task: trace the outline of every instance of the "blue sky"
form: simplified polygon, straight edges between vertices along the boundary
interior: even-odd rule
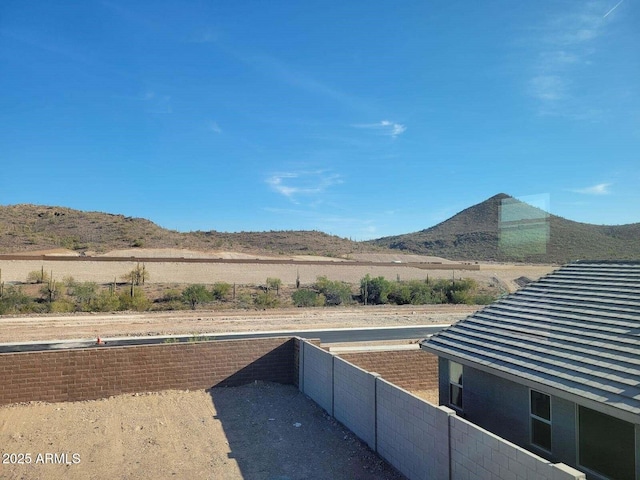
[[[550,212],[580,222],[611,224],[640,223],[640,5],[637,0],[605,1],[359,1],[94,1],[4,0],[0,5],[0,205],[23,203],[54,205],[147,218],[164,227],[179,230],[247,231],[311,229],[360,240],[425,229],[500,192],[527,199],[540,199]]]

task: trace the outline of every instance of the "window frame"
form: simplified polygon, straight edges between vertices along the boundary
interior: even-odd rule
[[[464,404],[463,399],[463,395],[464,387],[463,389],[464,379],[464,366],[461,364],[452,360],[449,360],[448,373],[448,386],[449,384],[448,393],[448,400],[449,406],[453,408],[458,411],[462,412]],[[452,365],[459,365],[461,374],[458,381],[452,379]],[[459,405],[453,402],[453,387],[459,390]]]
[[[549,454],[552,454],[553,442],[553,417],[551,395],[535,389],[531,388],[529,390],[529,442],[533,447]],[[534,442],[534,422],[540,422],[549,426],[549,448]],[[547,419],[534,413],[533,408],[533,394],[535,393],[547,397],[548,399],[549,418]]]

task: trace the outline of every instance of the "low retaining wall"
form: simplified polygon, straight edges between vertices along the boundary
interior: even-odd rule
[[[450,408],[434,406],[384,379],[314,345],[302,341],[299,351],[299,388],[334,417],[357,435],[382,457],[410,479],[432,479],[471,480],[502,479],[525,480],[533,478],[541,480],[577,480],[586,478],[584,474],[563,464],[554,464],[491,433],[459,417]]]
[[[55,351],[0,354],[0,404],[35,401],[60,402],[103,398],[118,394],[175,389],[204,389],[216,386],[235,386],[259,380],[295,385],[294,351],[297,338],[270,338],[250,340],[233,340],[140,346],[112,347]]]

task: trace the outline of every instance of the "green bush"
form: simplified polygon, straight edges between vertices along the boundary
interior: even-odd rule
[[[98,294],[98,285],[94,282],[83,282],[81,283],[75,283],[70,287],[68,289],[70,296],[75,297],[76,307],[78,311],[92,311],[92,305]]]
[[[182,298],[184,302],[190,305],[191,309],[195,309],[197,304],[201,303],[205,303],[211,301],[212,297],[211,293],[207,290],[205,286],[201,284],[192,284],[185,288],[182,293]]]
[[[295,291],[292,295],[292,300],[295,306],[300,307],[307,307],[320,306],[324,305],[326,300],[323,294],[318,294],[315,290],[307,289],[300,289]]]
[[[118,296],[119,301],[119,305],[118,309],[122,310],[145,311],[149,309],[151,305],[151,303],[142,289],[134,289],[134,294],[132,297],[129,291],[121,292]]]
[[[165,291],[163,295],[160,299],[160,301],[165,302],[172,302],[181,301],[182,299],[182,293],[180,290],[176,289],[170,289],[166,291]]]
[[[67,298],[61,298],[51,302],[49,310],[53,313],[69,313],[75,311],[75,303]]]
[[[353,302],[351,288],[346,282],[328,280],[327,277],[322,276],[317,278],[315,285],[316,290],[320,292],[325,298],[326,305],[334,305],[349,304]]]
[[[277,278],[267,278],[266,282],[267,288],[268,291],[273,290],[275,290],[278,295],[279,291],[279,290],[282,284],[282,283],[281,279]]]
[[[29,272],[26,279],[27,283],[34,283],[38,284],[48,282],[50,278],[48,272],[41,270],[37,270]]]
[[[258,293],[254,300],[254,305],[259,308],[275,308],[279,306],[280,302],[276,295],[271,291],[262,292]]]
[[[90,311],[101,312],[105,312],[116,311],[120,309],[120,296],[107,290],[101,290],[95,297],[91,305]],[[130,293],[126,293],[130,297]]]
[[[389,303],[389,296],[393,290],[393,284],[381,276],[372,279],[368,273],[361,281],[360,287],[361,295],[361,299],[368,304],[384,304]]]
[[[24,293],[20,287],[8,286],[4,288],[2,299],[0,299],[0,314],[17,313],[26,313],[32,311],[32,307],[34,303],[32,299]]]
[[[212,295],[213,299],[217,300],[222,301],[227,299],[232,290],[232,285],[228,283],[224,282],[218,282],[213,285],[212,291]]]
[[[497,297],[493,295],[486,293],[482,293],[475,295],[473,298],[473,303],[477,305],[488,305],[496,301]]]

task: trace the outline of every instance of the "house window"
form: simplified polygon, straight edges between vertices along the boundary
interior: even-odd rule
[[[531,442],[532,444],[549,452],[551,451],[551,401],[550,396],[543,393],[532,390],[530,392],[530,420]]]
[[[462,410],[463,406],[463,369],[462,365],[455,362],[449,361],[449,401],[450,405],[458,409]]]
[[[578,410],[578,435],[579,465],[609,478],[623,480],[635,480],[635,442],[634,425],[630,423],[590,409],[580,406]]]

